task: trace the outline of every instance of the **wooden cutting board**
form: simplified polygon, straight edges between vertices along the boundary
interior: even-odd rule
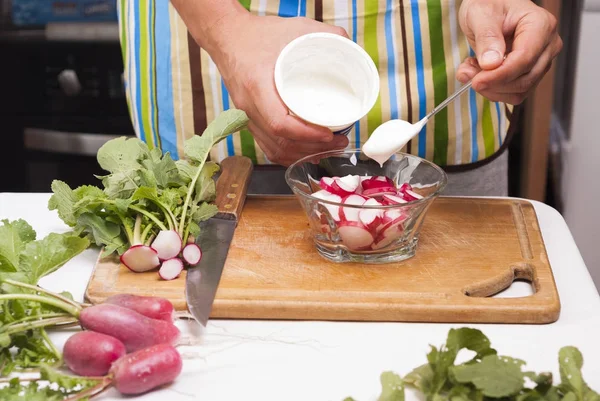
[[[525,201],[466,198],[438,198],[431,207],[423,225],[416,256],[403,262],[385,265],[338,264],[326,261],[316,251],[309,234],[308,220],[295,197],[279,196],[248,197],[232,243],[210,318],[337,320],[366,321],[401,321],[479,323],[520,323],[537,324],[555,322],[560,312],[559,298],[533,205]],[[97,303],[114,294],[125,293],[166,297],[172,301],[178,310],[186,310],[184,291],[185,273],[174,281],[161,281],[156,272],[133,273],[113,259],[98,260],[86,291],[88,302]],[[530,280],[535,291],[534,295],[518,298],[494,298],[488,297],[510,286],[514,279]]]

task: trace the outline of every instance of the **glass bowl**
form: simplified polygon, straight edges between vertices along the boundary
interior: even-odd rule
[[[420,231],[428,209],[447,185],[447,174],[433,163],[419,157],[402,153],[395,154],[382,166],[370,159],[359,148],[314,154],[299,160],[286,170],[285,179],[302,206],[309,220],[312,237],[318,253],[326,259],[335,262],[353,262],[375,264],[398,262],[413,257],[416,252]]]

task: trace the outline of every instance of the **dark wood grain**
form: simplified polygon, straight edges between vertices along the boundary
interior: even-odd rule
[[[216,190],[217,196],[215,202],[219,210],[219,218],[238,219],[244,206],[247,191],[253,167],[252,161],[248,158],[243,156],[232,156],[225,159],[221,162],[221,173],[216,184]]]

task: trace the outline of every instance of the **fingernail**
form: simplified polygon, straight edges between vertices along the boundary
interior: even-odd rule
[[[490,50],[483,53],[482,57],[482,61],[481,59],[482,64],[493,64],[498,62],[502,60],[502,56],[501,55],[498,51],[492,50]]]

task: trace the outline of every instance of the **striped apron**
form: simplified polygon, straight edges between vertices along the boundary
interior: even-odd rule
[[[364,48],[373,60],[380,73],[380,95],[371,111],[353,127],[349,134],[350,147],[356,147],[365,142],[376,127],[387,120],[399,118],[412,122],[418,121],[461,85],[455,78],[458,66],[467,57],[474,54],[458,24],[458,10],[462,0],[239,0],[245,8],[256,15],[277,15],[283,17],[304,16],[345,28],[352,40]],[[195,134],[201,134],[205,128],[220,112],[234,106],[217,68],[209,55],[194,42],[177,12],[167,0],[118,0],[120,33],[127,101],[136,135],[152,147],[157,146],[177,159],[183,155],[183,141]],[[404,150],[432,161],[441,166],[458,166],[478,162],[496,154],[507,137],[511,106],[489,101],[471,89],[438,114]],[[210,157],[217,162],[230,155],[246,155],[257,164],[271,164],[248,130],[241,130],[215,146]]]

